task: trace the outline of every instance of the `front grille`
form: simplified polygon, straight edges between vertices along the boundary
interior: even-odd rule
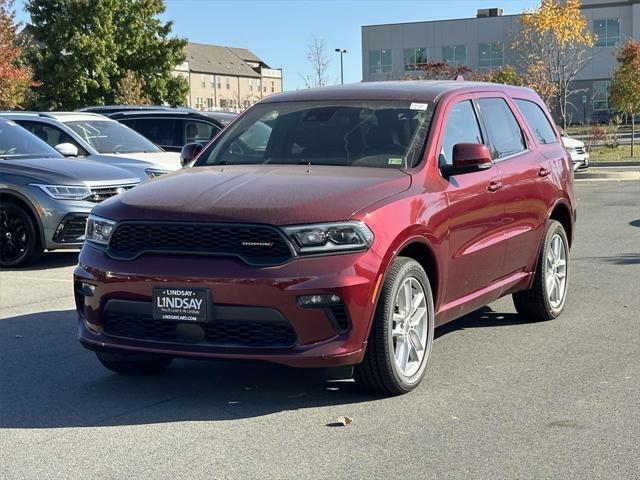
[[[255,322],[243,320],[236,321],[214,321],[209,323],[199,324],[204,330],[204,337],[202,341],[211,346],[255,348],[290,348],[294,346],[297,338],[295,332],[288,322]],[[151,314],[138,313],[132,314],[121,312],[105,312],[103,319],[103,328],[106,335],[135,339],[190,344],[194,342],[182,339],[176,328],[181,322],[174,322],[162,320],[154,320]]]
[[[575,150],[578,154],[584,154],[585,152],[585,147],[576,147]]]
[[[86,198],[86,200],[97,203],[101,202],[116,195],[132,188],[138,184],[136,183],[132,184],[115,185],[105,186],[96,186],[90,187],[92,194],[90,197]]]
[[[57,227],[52,240],[57,243],[82,243],[84,239],[87,215],[81,214],[73,214],[64,218]]]
[[[237,256],[251,265],[274,265],[284,263],[292,257],[291,250],[283,235],[274,227],[254,225],[162,222],[124,222],[117,225],[110,241],[108,251],[111,256],[122,259],[132,259],[143,253],[153,252],[157,253]]]

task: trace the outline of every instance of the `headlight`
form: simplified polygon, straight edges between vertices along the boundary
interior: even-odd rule
[[[90,188],[85,186],[75,186],[53,185],[32,184],[32,185],[40,188],[52,198],[60,200],[84,200],[92,195]]]
[[[89,215],[86,225],[86,229],[85,240],[104,245],[108,245],[111,236],[116,226],[116,222],[111,220],[106,219],[92,215]]]
[[[372,243],[374,236],[370,229],[362,221],[349,221],[347,222],[341,222],[307,225],[284,227],[283,229],[287,235],[293,242],[298,252],[302,254],[333,253],[338,252],[360,250],[366,250]]]
[[[154,169],[148,168],[150,169],[145,169],[147,176],[151,179],[170,173],[170,171],[168,170]]]

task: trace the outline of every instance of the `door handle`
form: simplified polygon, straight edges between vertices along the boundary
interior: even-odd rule
[[[487,189],[489,192],[493,192],[497,191],[503,187],[503,186],[502,182],[498,181],[492,181],[487,188]]]
[[[551,172],[551,170],[544,167],[541,167],[538,174],[540,177],[544,177],[550,174]]]

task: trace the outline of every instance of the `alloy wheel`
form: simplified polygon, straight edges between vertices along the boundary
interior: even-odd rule
[[[412,376],[419,370],[425,356],[428,331],[428,316],[427,301],[424,290],[420,282],[414,277],[407,277],[398,290],[395,298],[391,332],[394,362],[399,372],[406,377]]]
[[[561,236],[556,233],[551,239],[546,258],[546,272],[545,277],[547,298],[552,308],[556,309],[560,307],[564,300],[566,289],[567,265],[567,257],[565,245]]]
[[[28,228],[23,217],[11,211],[3,210],[0,213],[0,254],[3,262],[8,263],[18,263],[28,253],[30,245],[33,240],[28,234]]]

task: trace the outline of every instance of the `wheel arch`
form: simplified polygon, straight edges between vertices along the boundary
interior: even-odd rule
[[[39,235],[38,240],[43,248],[45,248],[45,243],[44,228],[40,217],[36,208],[28,198],[17,192],[5,189],[0,189],[0,204],[7,202],[10,202],[18,205],[24,209],[34,222]]]
[[[558,200],[550,211],[548,216],[548,220],[555,220],[561,223],[566,232],[569,245],[570,248],[573,242],[574,230],[574,224],[573,219],[569,205],[563,200]]]
[[[438,258],[437,250],[434,246],[438,243],[429,233],[423,232],[413,232],[412,234],[406,235],[399,235],[389,248],[381,267],[376,284],[375,296],[372,300],[376,307],[378,302],[382,285],[386,279],[388,271],[393,261],[399,257],[408,257],[414,259],[423,267],[431,285],[434,305],[436,312],[439,305],[439,297],[443,292],[443,273]]]

